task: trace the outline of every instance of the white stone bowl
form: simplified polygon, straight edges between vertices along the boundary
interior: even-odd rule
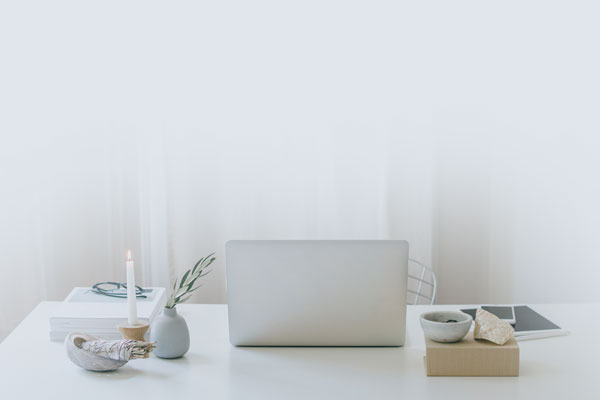
[[[434,311],[425,313],[420,316],[420,323],[426,337],[433,341],[445,343],[458,342],[467,334],[472,324],[472,316],[459,311]]]

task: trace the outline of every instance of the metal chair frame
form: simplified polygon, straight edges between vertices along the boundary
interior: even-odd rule
[[[428,300],[430,304],[434,304],[437,290],[437,282],[435,274],[431,268],[424,264],[410,257],[408,261],[418,265],[421,267],[421,272],[420,277],[412,275],[409,272],[408,277],[416,280],[419,282],[416,291],[408,290],[409,293],[415,294],[415,300],[413,304],[419,304],[419,298],[424,298]],[[432,287],[432,293],[431,297],[421,293],[424,284]],[[425,273],[430,271],[431,277],[431,281],[425,279]]]

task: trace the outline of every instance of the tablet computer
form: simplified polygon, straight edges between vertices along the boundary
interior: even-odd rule
[[[515,332],[514,335],[517,340],[525,340],[546,337],[566,335],[568,332],[553,322],[543,316],[528,306],[524,305],[513,306],[514,310],[515,321],[514,328]],[[476,314],[476,309],[463,309],[461,311],[471,315],[474,319]],[[499,310],[494,310],[494,308],[488,308],[488,311],[496,315]],[[503,312],[497,317],[501,318],[507,314]],[[504,306],[498,306],[499,309]]]

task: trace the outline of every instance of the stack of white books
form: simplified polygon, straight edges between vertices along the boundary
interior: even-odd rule
[[[49,318],[50,326],[50,341],[63,341],[68,334],[72,332],[83,333],[108,339],[120,339],[121,336],[117,328],[118,324],[126,323],[128,315],[127,299],[107,296],[93,292],[90,287],[75,287],[61,304],[58,310]],[[137,298],[137,310],[139,323],[151,323],[161,310],[166,301],[166,290],[162,288],[144,288],[144,294],[146,298]]]

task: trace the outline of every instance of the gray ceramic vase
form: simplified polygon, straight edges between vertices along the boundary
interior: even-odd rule
[[[160,358],[177,358],[182,356],[188,351],[190,343],[189,332],[185,319],[177,314],[176,308],[168,308],[164,307],[161,315],[158,316],[152,324],[150,334],[150,341],[156,342],[156,348],[153,353]]]

